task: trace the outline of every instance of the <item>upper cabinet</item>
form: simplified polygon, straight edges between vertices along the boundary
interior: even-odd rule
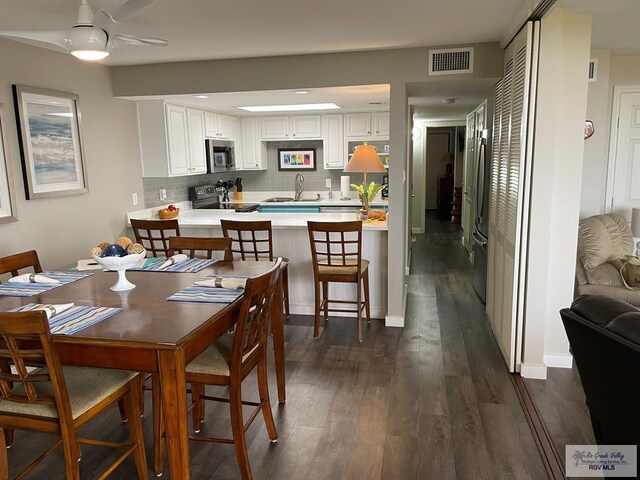
[[[261,122],[262,140],[286,140],[309,139],[322,139],[322,115],[296,115],[294,116],[266,116],[260,118]]]
[[[345,154],[344,129],[343,114],[324,114],[323,127],[324,136],[323,147],[324,165],[326,169],[343,169],[347,158]]]
[[[138,117],[143,168],[143,177],[170,177],[206,173],[205,132],[205,121],[203,111],[159,101],[146,101],[138,103]]]
[[[205,135],[207,138],[230,139],[230,118],[234,118],[228,115],[207,111],[204,112],[205,120]]]
[[[260,170],[267,169],[267,157],[266,144],[261,140],[260,123],[260,119],[255,117],[240,118],[241,142],[236,142],[236,146],[240,143],[241,153],[240,158],[236,149],[236,170]]]
[[[389,112],[368,112],[366,113],[351,113],[345,114],[345,136],[348,138],[389,137]]]

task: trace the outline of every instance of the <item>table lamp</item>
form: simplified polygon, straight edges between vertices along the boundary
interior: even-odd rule
[[[640,249],[640,241],[636,242],[636,239],[640,239],[640,208],[633,208],[632,210],[631,229],[632,235],[634,238],[635,246],[635,250],[634,254],[639,257]]]
[[[368,213],[370,203],[377,194],[383,187],[375,185],[370,189],[367,184],[367,173],[386,173],[386,168],[382,163],[378,155],[375,147],[364,142],[363,144],[356,146],[354,153],[345,167],[344,172],[353,173],[364,173],[364,180],[362,186],[352,185],[357,191],[362,203],[362,209],[364,214]]]

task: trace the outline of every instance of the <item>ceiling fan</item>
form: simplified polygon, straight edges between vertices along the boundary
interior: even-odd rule
[[[46,43],[65,49],[73,55],[83,60],[96,61],[104,58],[110,54],[113,48],[129,45],[165,46],[169,43],[165,40],[153,38],[142,38],[135,36],[118,33],[119,28],[124,21],[151,3],[155,0],[121,0],[104,8],[100,9],[94,14],[92,8],[87,4],[87,0],[80,0],[79,8],[76,23],[68,30],[30,31],[0,31],[0,37],[30,40]]]

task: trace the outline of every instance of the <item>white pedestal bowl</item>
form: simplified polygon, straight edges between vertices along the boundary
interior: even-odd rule
[[[138,254],[131,254],[121,257],[114,256],[106,257],[93,256],[95,261],[106,269],[106,270],[118,272],[118,281],[109,289],[113,291],[125,291],[130,290],[136,287],[136,285],[130,282],[126,277],[126,270],[133,267],[146,256],[146,251]]]

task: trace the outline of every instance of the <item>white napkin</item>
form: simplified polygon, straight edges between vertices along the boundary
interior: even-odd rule
[[[233,290],[244,290],[246,284],[247,278],[227,278],[217,277],[208,280],[204,280],[196,281],[194,285],[205,287],[217,288],[221,288]]]
[[[8,279],[8,283],[30,283],[53,284],[57,284],[61,283],[60,281],[55,279],[44,276],[44,275],[32,273],[32,274],[27,273]]]
[[[189,257],[185,254],[176,254],[171,257],[170,257],[160,266],[158,270],[162,270],[171,266],[175,264],[180,263],[186,261]]]
[[[50,318],[65,311],[73,307],[75,303],[69,303],[67,304],[58,304],[52,305],[54,304],[39,305],[31,310],[34,311],[41,310],[45,312],[47,319],[52,319]]]
[[[103,267],[93,259],[83,259],[78,261],[76,269],[79,271],[103,270]]]

